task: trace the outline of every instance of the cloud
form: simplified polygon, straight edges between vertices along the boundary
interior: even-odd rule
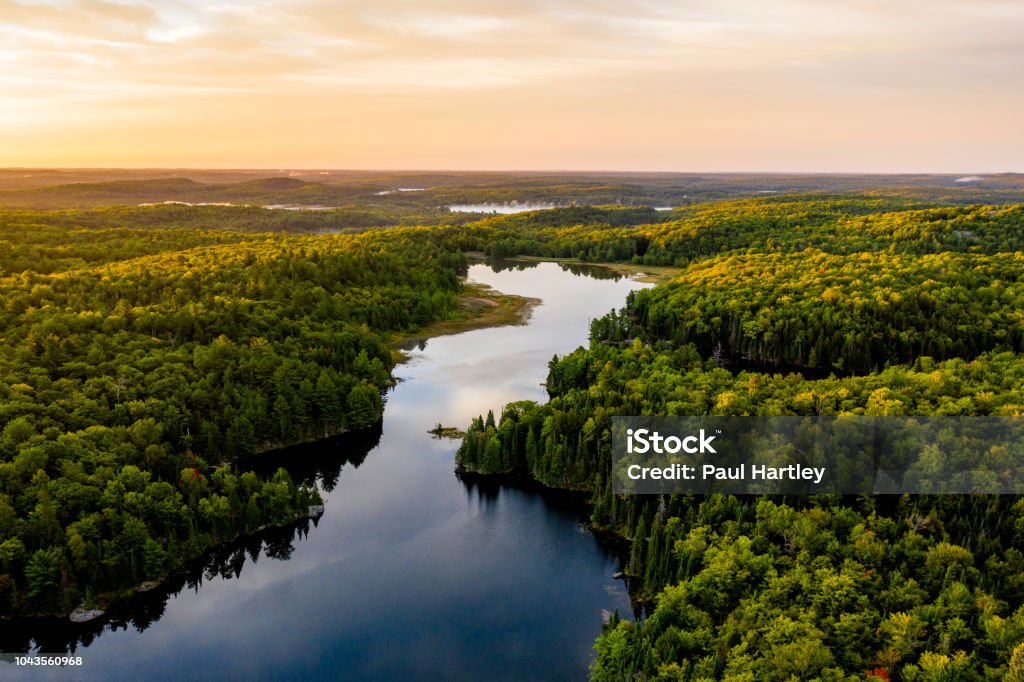
[[[901,71],[913,70],[916,63],[979,69],[1002,59],[1020,63],[1024,11],[1003,3],[878,3],[827,3],[792,0],[769,3],[733,0],[676,4],[656,2],[522,2],[469,2],[446,0],[354,2],[350,0],[266,0],[256,3],[171,2],[148,6],[83,0],[61,3],[8,3],[0,13],[0,30],[10,51],[22,55],[26,66],[43,51],[69,57],[58,69],[35,66],[42,78],[65,79],[70,60],[92,70],[91,76],[124,83],[172,81],[208,86],[228,79],[271,88],[275,78],[322,81],[386,90],[420,84],[435,88],[497,86],[540,78],[551,80],[645,72],[705,73],[712,71],[790,69],[796,72],[836,64],[840,76],[850,73],[852,83],[885,75],[882,63]]]
[[[61,124],[84,130],[100,119],[145,126],[228,126],[229,117],[252,116],[254,126],[272,127],[295,121],[288,105],[302,108],[307,119],[408,120],[412,126],[423,111],[453,121],[460,109],[520,127],[523,115],[537,132],[537,154],[559,141],[545,139],[544,131],[574,116],[592,130],[610,130],[639,148],[677,132],[662,107],[692,127],[713,131],[722,146],[760,143],[744,136],[767,129],[745,120],[738,107],[774,120],[775,129],[829,115],[877,122],[880,106],[892,120],[887,134],[919,116],[959,126],[966,97],[987,111],[1018,104],[1024,83],[1024,6],[996,0],[834,0],[693,0],[675,3],[658,0],[475,0],[213,0],[119,1],[85,0],[0,0],[0,90],[5,94],[0,123],[32,143]],[[476,129],[480,122],[467,120],[453,129]],[[1021,133],[1002,128],[1014,147]],[[688,149],[702,149],[703,142],[693,138]]]

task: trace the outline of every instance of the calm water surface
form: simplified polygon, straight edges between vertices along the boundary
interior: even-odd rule
[[[426,431],[438,423],[464,427],[473,416],[513,400],[547,398],[541,384],[553,353],[563,354],[586,342],[588,320],[622,305],[628,291],[646,286],[629,280],[597,279],[546,263],[527,269],[498,271],[487,265],[472,265],[469,277],[501,291],[542,299],[528,325],[480,330],[430,340],[395,371],[402,380],[389,395],[381,432],[293,449],[280,456],[297,477],[316,477],[325,489],[326,513],[315,526],[273,532],[225,549],[161,594],[149,594],[112,612],[108,621],[91,623],[76,652],[86,663],[77,671],[27,670],[0,663],[1,679],[256,679],[491,680],[584,679],[604,610],[631,610],[622,582],[610,577],[620,567],[617,555],[581,528],[581,506],[558,496],[493,485],[485,489],[458,481],[452,464],[457,441],[433,439]],[[62,636],[81,637],[81,629],[37,625],[37,632],[24,632],[44,651]]]
[[[471,212],[504,214],[512,214],[521,212],[541,210],[556,208],[558,205],[547,203],[511,202],[509,203],[489,203],[467,204],[455,204],[448,206],[449,210],[453,212]]]

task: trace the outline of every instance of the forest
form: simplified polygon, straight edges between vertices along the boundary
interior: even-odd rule
[[[248,457],[290,445],[377,427],[393,380],[393,340],[459,316],[467,254],[558,259],[568,268],[605,262],[677,273],[591,323],[589,346],[550,360],[546,402],[482,406],[455,455],[459,469],[481,475],[514,473],[553,488],[588,492],[592,526],[631,543],[626,572],[631,592],[648,616],[640,621],[612,615],[597,643],[593,679],[764,680],[923,680],[1024,679],[1024,501],[1016,497],[622,497],[611,493],[609,420],[615,415],[1020,415],[1024,410],[1021,254],[1024,250],[1024,208],[1015,176],[968,191],[949,179],[905,180],[885,190],[862,179],[773,178],[779,189],[763,190],[765,178],[341,176],[310,181],[225,176],[143,181],[103,175],[71,186],[48,181],[7,191],[0,224],[0,617],[67,613],[80,606],[102,606],[146,583],[173,580],[201,557],[264,528],[302,523],[321,500],[315,476],[293,477]],[[451,201],[556,200],[560,208],[507,215],[454,214],[443,208]],[[279,210],[266,203],[324,202],[331,210]],[[398,193],[420,181],[434,190]],[[674,196],[673,210],[654,209]]]
[[[639,622],[612,615],[597,643],[594,680],[1024,680],[1024,551],[1024,501],[1014,496],[618,496],[611,491],[611,417],[626,415],[1023,415],[1024,405],[1020,274],[1024,213],[1021,206],[929,206],[902,196],[744,199],[689,207],[656,224],[546,227],[532,234],[504,220],[503,255],[518,253],[675,265],[680,271],[670,281],[631,295],[623,308],[591,323],[590,345],[550,361],[547,403],[515,402],[473,420],[456,456],[460,469],[477,474],[523,474],[549,487],[590,492],[592,527],[630,540],[627,582],[648,615]]]
[[[795,193],[824,195],[831,194],[893,196],[946,205],[1021,203],[1024,199],[1024,175],[1012,173],[977,176],[966,184],[958,175],[798,174],[585,172],[503,172],[300,170],[283,171],[163,169],[0,169],[0,204],[2,208],[44,210],[76,208],[132,207],[147,203],[180,202],[187,204],[332,208],[423,216],[448,212],[447,206],[462,204],[544,204],[563,207],[605,205],[679,207],[738,198],[764,198]]]
[[[248,455],[372,426],[379,421],[394,362],[389,338],[456,312],[464,256],[410,240],[400,233],[302,236],[184,228],[92,228],[77,230],[46,224],[42,214],[32,223],[5,222],[0,258],[0,504],[0,615],[66,613],[82,604],[99,605],[145,581],[158,581],[214,546],[259,529],[303,519],[321,501],[314,485],[295,483],[284,469],[259,477],[240,462]]]

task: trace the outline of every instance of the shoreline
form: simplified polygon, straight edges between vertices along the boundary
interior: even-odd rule
[[[563,258],[520,255],[501,259],[506,261],[537,263],[547,262],[562,264],[601,267],[615,272],[627,277],[632,277],[635,281],[655,284],[667,281],[683,271],[683,267],[671,266],[647,265],[622,262],[590,261],[583,261],[576,258]]]
[[[463,291],[458,297],[460,306],[456,317],[437,321],[425,326],[415,333],[397,335],[391,339],[392,351],[396,366],[409,359],[406,351],[429,339],[485,328],[527,324],[535,306],[541,303],[540,299],[500,293],[489,286],[463,279]],[[130,601],[136,595],[151,591],[181,572],[189,564],[199,559],[208,552],[222,546],[256,535],[269,528],[283,528],[315,516],[299,514],[296,518],[277,524],[272,524],[248,533],[244,532],[205,548],[197,555],[184,559],[182,566],[167,572],[155,580],[146,581],[118,591],[97,595],[87,604],[83,603],[68,612],[22,614],[0,617],[2,621],[9,623],[23,619],[69,621],[74,625],[84,625],[94,622],[103,622],[107,611],[114,606]],[[250,456],[237,459],[233,463],[282,451],[297,445],[303,445],[352,432],[346,429],[326,434],[324,438],[301,438],[296,442],[286,444],[266,443]]]
[[[431,339],[485,328],[522,325],[527,324],[535,307],[543,302],[539,299],[501,293],[484,284],[463,279],[463,291],[458,296],[459,308],[454,317],[433,322],[412,333],[395,334],[391,339],[392,353],[396,365],[404,363],[408,358],[408,352],[418,345]]]
[[[502,293],[485,284],[463,279],[463,291],[458,295],[459,308],[454,317],[430,323],[414,333],[397,334],[391,338],[392,355],[396,366],[408,360],[408,351],[429,339],[487,328],[528,324],[534,308],[542,303],[541,299]],[[317,514],[298,514],[295,518],[279,523],[269,524],[250,532],[242,532],[206,547],[196,555],[185,558],[181,565],[164,573],[154,580],[147,580],[124,589],[96,595],[88,603],[84,602],[67,612],[20,614],[0,617],[0,621],[8,623],[24,620],[61,621],[77,626],[106,621],[107,610],[131,601],[133,597],[155,590],[168,581],[186,570],[188,566],[216,548],[258,535],[265,530],[288,527],[310,518],[317,518],[323,513],[322,506]],[[284,444],[266,442],[250,455],[236,459],[231,463],[236,464],[294,447],[324,440],[351,432],[348,428],[324,434],[324,437],[300,438],[295,442]],[[519,485],[532,483],[547,492],[573,495],[587,495],[589,491],[553,488],[533,479],[528,473],[517,481]],[[492,475],[466,471],[466,475],[480,477],[480,482]],[[552,259],[539,259],[534,262],[560,262]],[[565,262],[581,262],[574,259],[561,259]],[[591,264],[607,268],[607,264]]]
[[[71,627],[88,626],[99,623],[105,627],[110,610],[128,604],[135,598],[158,590],[170,581],[187,573],[190,567],[218,548],[256,537],[267,531],[287,529],[308,520],[319,520],[325,511],[323,505],[309,506],[306,514],[299,513],[292,519],[278,523],[268,523],[250,532],[242,532],[207,547],[195,555],[187,557],[177,566],[163,573],[155,579],[147,580],[120,590],[98,594],[88,603],[84,602],[67,612],[33,613],[0,616],[0,622],[7,624],[23,622],[43,622],[67,624]]]

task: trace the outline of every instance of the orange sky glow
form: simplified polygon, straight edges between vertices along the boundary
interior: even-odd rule
[[[0,166],[436,169],[567,169],[718,171],[985,172],[1024,170],[1024,3],[986,0],[476,0],[233,0],[146,2],[94,0],[0,0]]]

